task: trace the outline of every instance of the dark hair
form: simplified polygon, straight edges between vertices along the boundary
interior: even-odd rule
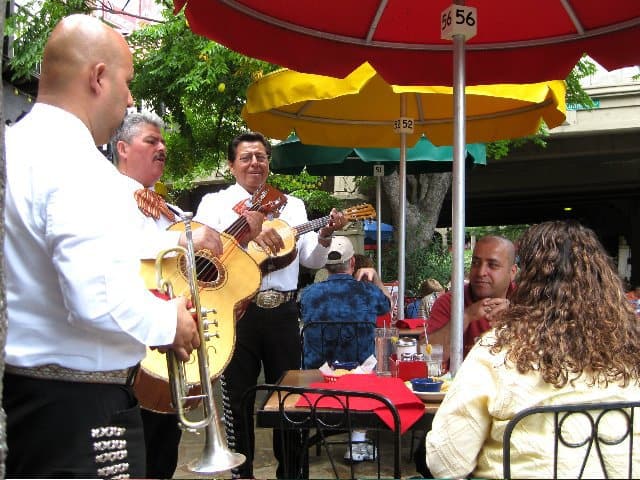
[[[513,364],[521,374],[537,370],[545,382],[560,388],[584,375],[589,385],[607,386],[609,382],[616,382],[623,386],[640,379],[640,324],[630,303],[626,300],[621,281],[610,259],[593,231],[573,221],[551,221],[532,226],[525,231],[518,243],[518,252],[521,268],[517,281],[517,288],[510,298],[511,306],[504,314],[496,319],[496,340],[491,347],[492,354],[506,348],[506,365]]]
[[[237,149],[238,145],[243,142],[261,142],[265,147],[266,153],[269,157],[271,154],[271,145],[261,133],[257,132],[247,132],[241,134],[237,136],[229,143],[228,148],[228,160],[231,164],[235,161]]]
[[[354,273],[361,268],[373,268],[374,264],[373,260],[368,256],[364,254],[357,254],[357,253],[353,255],[355,260],[354,269]]]

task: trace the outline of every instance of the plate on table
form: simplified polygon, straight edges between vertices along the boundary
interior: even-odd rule
[[[424,402],[441,402],[446,394],[446,391],[434,392],[418,392],[413,390],[412,385],[410,381],[406,381],[405,384],[409,390],[410,390],[419,398]]]

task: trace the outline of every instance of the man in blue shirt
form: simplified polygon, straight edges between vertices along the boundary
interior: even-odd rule
[[[343,236],[333,237],[330,245],[326,265],[329,275],[327,280],[310,285],[303,290],[300,297],[301,317],[305,325],[315,322],[371,322],[373,328],[360,328],[356,326],[336,326],[335,332],[326,327],[305,328],[303,351],[304,368],[319,368],[324,362],[341,361],[357,361],[361,363],[374,353],[374,335],[377,316],[387,313],[391,307],[386,289],[374,268],[361,268],[354,274],[354,250],[350,240]],[[354,445],[345,453],[345,460],[351,461],[374,460],[376,455],[373,446],[366,442],[364,431],[360,432],[354,431],[351,439]]]
[[[304,324],[315,322],[369,322],[375,325],[377,316],[389,312],[390,305],[384,286],[373,268],[364,268],[357,271],[354,277],[354,249],[349,239],[343,236],[339,236],[332,239],[326,264],[329,275],[327,280],[313,284],[303,290],[300,297],[301,317]],[[326,350],[323,356],[320,341],[321,329],[306,329],[303,348],[305,368],[318,368],[326,361],[356,361],[360,363],[374,353],[374,344],[373,329],[366,329],[367,335],[358,335],[358,346],[349,341],[339,342],[331,346],[336,347],[331,351]],[[343,333],[342,340],[346,337]]]

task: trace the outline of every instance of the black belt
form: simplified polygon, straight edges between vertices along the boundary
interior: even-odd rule
[[[265,290],[259,292],[252,300],[259,308],[270,309],[279,307],[281,305],[294,299],[297,291],[293,290],[284,292],[276,290]]]

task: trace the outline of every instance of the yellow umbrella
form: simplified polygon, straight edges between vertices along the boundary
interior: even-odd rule
[[[285,139],[294,128],[302,143],[329,146],[356,147],[398,147],[400,140],[393,127],[400,114],[400,96],[406,97],[406,112],[403,116],[413,118],[414,126],[413,133],[407,135],[407,144],[414,145],[423,133],[435,145],[452,145],[454,138],[454,115],[453,88],[440,86],[397,86],[386,83],[369,64],[365,63],[343,79],[300,73],[290,70],[280,70],[264,76],[250,86],[247,92],[247,101],[242,114],[250,128],[257,130],[273,138]],[[563,81],[550,81],[534,84],[514,85],[510,84],[473,86],[466,87],[466,143],[483,142],[527,136],[535,133],[543,120],[550,129],[561,124],[565,118],[565,87]]]
[[[386,83],[367,62],[342,79],[281,69],[259,79],[248,88],[247,99],[242,114],[248,126],[273,138],[285,139],[293,129],[304,144],[346,147],[400,147],[400,210],[398,232],[398,319],[404,318],[405,271],[406,159],[407,144],[414,145],[423,133],[435,145],[454,145],[454,151],[463,151],[465,143],[484,142],[527,136],[536,133],[543,120],[550,129],[559,125],[565,120],[565,86],[563,81],[551,81],[534,84],[467,86],[463,96],[456,96],[454,87],[397,86]],[[454,161],[453,184],[453,216],[454,240],[459,226],[464,226],[464,163]],[[454,315],[452,326],[451,369],[455,372],[462,359],[462,317]],[[453,298],[452,312],[462,312],[462,294]],[[466,115],[462,124],[453,125],[462,110],[460,98],[466,103]],[[462,257],[462,251],[454,251],[454,259]]]

